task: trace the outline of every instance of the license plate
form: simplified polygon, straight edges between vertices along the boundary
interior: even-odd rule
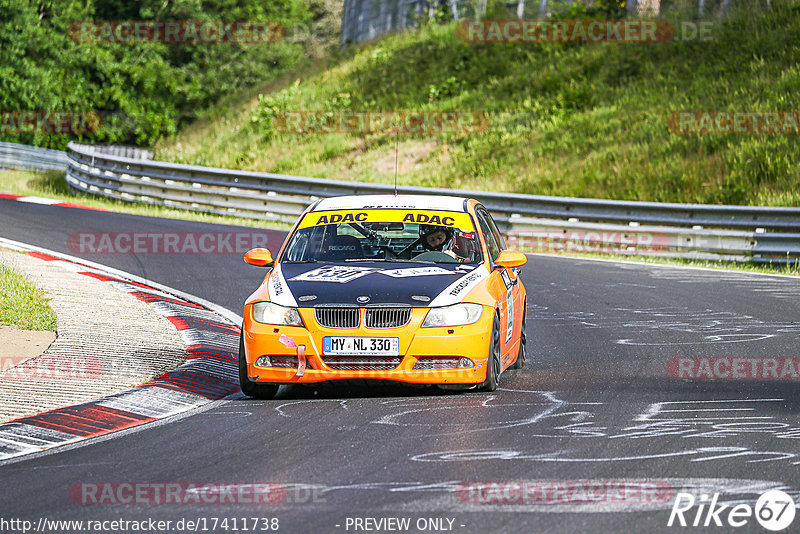
[[[354,337],[332,336],[325,336],[323,340],[323,353],[329,355],[354,355],[377,356],[399,356],[399,337]]]

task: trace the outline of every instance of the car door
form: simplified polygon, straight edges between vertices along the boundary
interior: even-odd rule
[[[492,274],[498,277],[499,281],[495,282],[498,289],[498,297],[500,313],[500,323],[501,353],[504,367],[511,363],[516,356],[516,352],[510,350],[519,337],[522,319],[523,305],[519,282],[519,269],[507,269],[498,267]],[[481,205],[476,211],[478,222],[485,240],[490,258],[494,262],[505,248],[505,243],[490,214]]]

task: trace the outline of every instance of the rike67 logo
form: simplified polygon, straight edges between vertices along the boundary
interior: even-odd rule
[[[741,527],[747,525],[753,517],[764,528],[771,531],[781,531],[791,525],[795,517],[795,502],[791,496],[780,490],[770,490],[759,496],[754,508],[744,502],[732,506],[718,503],[719,493],[715,493],[709,501],[708,495],[701,495],[697,500],[693,494],[681,492],[677,493],[667,525],[672,526],[720,526]]]

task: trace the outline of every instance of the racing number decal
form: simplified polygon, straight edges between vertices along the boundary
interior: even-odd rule
[[[502,272],[501,270],[501,277],[506,288],[506,289],[510,289],[513,285],[513,283],[507,270],[503,270]]]
[[[290,281],[323,282],[327,282],[346,283],[376,271],[377,269],[369,267],[345,266],[330,265],[312,270],[294,277]]]
[[[505,344],[509,343],[513,335],[514,315],[514,285],[507,270],[502,270],[500,274],[507,292],[506,297],[506,335]]]
[[[506,301],[507,313],[507,317],[506,338],[505,343],[508,344],[512,337],[514,321],[514,306],[513,287],[509,287],[507,291]]]

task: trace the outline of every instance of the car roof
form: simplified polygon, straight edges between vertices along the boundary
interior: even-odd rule
[[[334,210],[371,208],[375,209],[384,208],[398,208],[466,212],[466,199],[462,197],[426,195],[352,195],[348,196],[329,197],[321,200],[313,207],[312,212]]]

